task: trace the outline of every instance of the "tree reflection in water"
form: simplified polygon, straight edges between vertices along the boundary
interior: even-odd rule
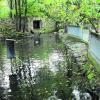
[[[73,97],[72,93],[73,91],[73,87],[76,86],[80,89],[79,91],[84,93],[85,89],[85,87],[89,87],[89,84],[86,78],[81,74],[81,70],[82,70],[77,64],[75,59],[74,58],[72,53],[61,43],[56,43],[54,37],[52,36],[45,36],[40,46],[38,46],[34,47],[34,43],[33,39],[27,39],[27,41],[23,39],[21,41],[17,42],[15,46],[16,53],[16,57],[17,58],[13,59],[13,74],[9,73],[10,89],[6,95],[7,95],[7,99],[5,98],[4,100],[48,100],[48,98],[53,96],[56,98],[64,100],[69,99],[67,100],[71,100]],[[4,89],[0,89],[3,91],[0,91],[1,94],[0,95],[1,96],[5,97],[3,94],[4,93]],[[53,94],[54,91],[57,91],[54,96]],[[5,60],[0,60],[0,62],[3,62]],[[0,55],[2,56],[2,52]]]

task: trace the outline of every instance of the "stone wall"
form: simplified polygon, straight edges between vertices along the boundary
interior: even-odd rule
[[[35,17],[31,18],[28,18],[28,29],[29,33],[31,30],[35,32],[36,33],[41,32],[42,33],[46,32],[50,32],[54,30],[55,30],[55,25],[54,21],[50,20],[52,19],[44,18]],[[33,26],[33,21],[35,20],[41,20],[41,24],[40,22],[41,26],[40,24],[40,29],[34,29]]]

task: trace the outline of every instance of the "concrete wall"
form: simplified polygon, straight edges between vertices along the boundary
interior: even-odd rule
[[[31,18],[28,18],[28,29],[29,31],[32,30],[36,33],[41,32],[41,33],[44,32],[49,32],[54,30],[55,28],[55,23],[51,20],[47,18],[44,18],[35,17]],[[40,24],[41,28],[39,29],[34,29],[33,26],[33,21],[36,20],[41,20],[41,26]]]
[[[72,35],[73,36],[77,37],[85,41],[86,42],[88,42],[89,36],[89,30],[80,28],[80,27],[71,26],[69,27],[68,28],[68,34]]]
[[[72,27],[68,27],[68,33],[66,34],[69,34],[73,36],[77,37],[83,40],[88,43],[89,47],[89,52],[91,55],[99,65],[100,63],[100,36],[97,37],[95,34],[91,34],[90,35],[89,30],[85,29],[81,29],[80,27],[76,27],[70,26]]]
[[[89,39],[89,53],[91,54],[94,59],[95,57],[95,59],[100,65],[100,37],[95,36],[94,34],[90,34]]]

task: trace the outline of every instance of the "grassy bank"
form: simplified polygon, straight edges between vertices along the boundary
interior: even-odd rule
[[[98,64],[94,58],[90,55],[90,54],[89,52],[88,57],[89,59],[94,66],[95,66],[96,70],[100,73],[100,64]]]

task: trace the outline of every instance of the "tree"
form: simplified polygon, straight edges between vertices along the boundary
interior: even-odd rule
[[[57,22],[64,23],[65,23],[65,27],[70,24],[79,25],[84,25],[88,24],[91,25],[91,26],[95,31],[97,33],[100,31],[98,30],[100,27],[99,23],[98,23],[100,19],[100,1],[98,0],[70,0],[70,1],[68,0],[64,1],[66,0],[58,1],[60,0],[56,0],[54,1],[53,1],[48,4],[43,5],[46,7],[43,9],[42,8],[42,12],[44,10],[44,13],[44,14],[53,19]]]
[[[98,29],[100,26],[98,23],[100,18],[100,0],[41,0],[43,1],[39,0],[9,0],[10,8],[10,16],[12,17],[13,13],[15,15],[16,21],[16,30],[19,31],[23,30],[23,33],[26,29],[26,25],[25,23],[27,23],[27,16],[30,17],[32,16],[37,17],[41,17],[45,16],[55,21],[56,25],[55,24],[56,30],[57,30],[59,23],[63,23],[63,26],[66,27],[70,24],[79,25],[83,25],[88,24],[92,26],[96,33],[100,32],[98,30]],[[22,22],[24,22],[23,25]],[[23,20],[24,18],[24,21]]]
[[[8,4],[6,0],[0,0],[0,19],[7,18],[8,18],[9,10]]]
[[[99,32],[98,28],[100,28],[99,23],[98,23],[100,19],[100,1],[98,0],[82,0],[81,6],[80,9],[80,17],[83,23],[87,23],[90,24],[97,34]]]
[[[9,0],[8,3],[9,1],[10,11],[10,16],[11,18],[15,18],[16,22],[16,31],[21,31],[25,32],[26,30],[26,24],[27,20],[26,22],[27,16],[27,0]]]

